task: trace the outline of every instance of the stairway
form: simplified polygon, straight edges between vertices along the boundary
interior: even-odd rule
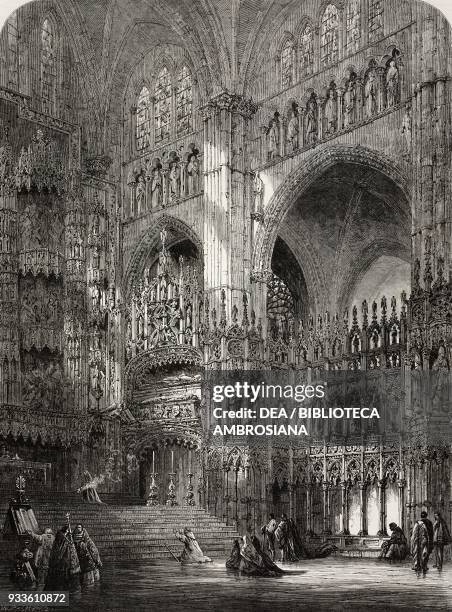
[[[177,555],[184,546],[174,535],[174,531],[188,526],[192,529],[204,553],[213,558],[224,558],[229,555],[234,538],[239,537],[234,528],[225,524],[199,507],[176,506],[172,507],[164,506],[148,507],[138,498],[103,494],[102,499],[108,504],[104,506],[85,504],[78,494],[58,492],[47,492],[45,496],[39,493],[30,496],[30,501],[41,529],[49,526],[55,531],[65,523],[65,514],[69,512],[72,527],[79,522],[83,524],[97,546],[104,561],[157,559],[172,558],[165,544]],[[0,540],[0,546],[3,554],[10,558],[17,548],[17,544]],[[0,501],[0,520],[3,527],[8,504],[6,498]]]

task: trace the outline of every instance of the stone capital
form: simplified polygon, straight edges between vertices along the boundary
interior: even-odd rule
[[[248,119],[257,112],[258,105],[251,100],[251,98],[246,98],[242,95],[231,93],[227,91],[224,91],[219,94],[211,98],[206,105],[201,108],[202,116],[205,121],[217,113],[222,110],[226,110],[232,113],[237,113]]]

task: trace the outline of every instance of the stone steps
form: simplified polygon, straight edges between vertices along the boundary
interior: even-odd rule
[[[109,495],[100,495],[107,505],[92,505],[84,503],[80,496],[72,493],[49,492],[45,497],[41,491],[39,495],[29,495],[30,501],[41,529],[48,526],[55,530],[64,524],[66,512],[70,512],[72,526],[79,522],[83,524],[98,547],[101,556],[107,560],[150,560],[171,558],[171,554],[165,546],[167,543],[175,554],[179,554],[184,546],[174,537],[174,531],[189,526],[194,532],[205,554],[213,558],[224,557],[229,554],[233,541],[238,535],[234,528],[225,524],[221,520],[198,507],[172,506],[164,506],[146,507],[141,499],[130,496]],[[10,495],[0,501],[0,519],[3,525]],[[0,545],[4,552],[17,546],[17,543],[3,541]]]

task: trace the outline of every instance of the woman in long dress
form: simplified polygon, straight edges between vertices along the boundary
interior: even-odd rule
[[[202,563],[211,562],[211,559],[203,553],[191,529],[185,526],[183,532],[179,531],[175,532],[176,537],[184,544],[184,548],[179,558],[181,563]]]
[[[239,570],[242,574],[250,576],[275,577],[284,573],[270,558],[267,554],[263,552],[259,540],[254,536],[250,537],[245,534],[240,545],[240,561]]]
[[[102,564],[98,550],[88,533],[82,524],[77,524],[74,530],[73,537],[74,544],[79,562],[80,568],[80,581],[82,585],[86,585],[93,584],[100,580],[100,570]]]

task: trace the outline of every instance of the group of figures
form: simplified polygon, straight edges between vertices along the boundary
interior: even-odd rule
[[[281,575],[285,572],[275,563],[278,550],[281,563],[294,562],[306,559],[321,558],[327,557],[336,551],[337,547],[333,543],[325,542],[317,546],[313,546],[303,541],[293,519],[284,514],[278,522],[273,514],[270,513],[269,522],[261,528],[262,541],[255,535],[245,535],[240,539],[235,539],[230,557],[226,562],[227,569],[247,575],[272,577]]]
[[[151,210],[155,210],[175,203],[183,198],[198,194],[201,188],[199,151],[192,143],[188,148],[188,152],[179,155],[174,151],[170,152],[166,159],[155,158],[147,160],[143,168],[132,167],[127,177],[127,181],[130,191],[130,216],[139,215]]]
[[[28,531],[23,547],[16,557],[14,568],[11,577],[19,588],[35,588],[56,591],[78,591],[82,586],[94,584],[99,581],[102,564],[98,550],[84,526],[79,522],[72,531],[68,521],[55,535],[51,528],[46,528],[42,534],[38,534]]]
[[[361,121],[369,119],[386,109],[396,106],[400,101],[400,76],[397,60],[398,52],[395,51],[392,59],[388,61],[386,67],[379,67],[375,61],[371,61],[363,79],[359,78],[355,72],[351,72],[343,87],[338,87],[333,80],[322,96],[312,91],[309,95],[303,109],[296,102],[292,102],[286,118],[282,120],[280,113],[276,111],[265,128],[267,153],[267,160],[272,160],[281,155],[289,154],[305,146],[309,146],[324,138]]]
[[[389,539],[383,543],[381,548],[380,559],[385,559],[391,562],[396,561],[403,561],[410,551],[413,562],[412,568],[418,575],[425,574],[428,570],[428,563],[431,553],[435,552],[435,563],[434,567],[441,571],[443,566],[444,548],[447,545],[452,543],[452,540],[448,526],[441,514],[437,511],[434,515],[434,524],[429,520],[427,512],[423,511],[414,525],[411,533],[410,546],[408,544],[407,539],[402,529],[395,523],[390,523],[388,528],[392,531]]]

